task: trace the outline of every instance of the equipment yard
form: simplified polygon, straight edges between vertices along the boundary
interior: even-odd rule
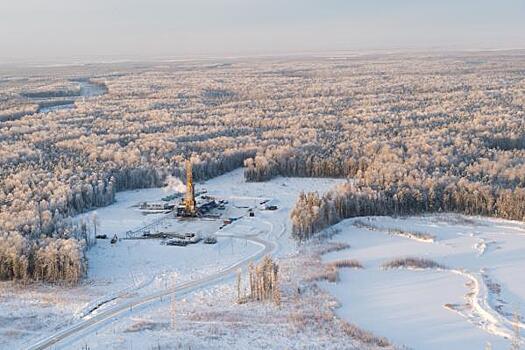
[[[233,288],[234,275],[240,267],[246,271],[249,262],[270,253],[276,256],[285,256],[296,250],[296,244],[286,232],[290,227],[289,211],[300,191],[313,188],[322,191],[343,180],[323,179],[276,179],[266,183],[245,183],[241,169],[205,182],[208,194],[224,200],[224,210],[213,209],[221,214],[219,218],[199,217],[179,218],[174,212],[140,215],[137,204],[146,201],[156,201],[167,195],[164,188],[135,190],[117,193],[115,204],[95,211],[99,222],[98,233],[112,237],[115,233],[120,240],[112,245],[108,239],[100,239],[88,252],[89,265],[87,281],[76,287],[33,286],[23,290],[8,282],[3,282],[0,332],[10,348],[80,348],[86,344],[91,349],[106,348],[117,339],[128,345],[139,340],[141,332],[124,332],[116,336],[112,332],[121,322],[130,317],[141,317],[143,310],[131,305],[148,305],[147,310],[163,313],[168,318],[171,308],[164,303],[175,294],[183,306],[199,298],[190,294],[200,290],[205,293],[213,293],[218,285],[223,299],[225,289]],[[203,240],[197,243],[180,246],[169,245],[173,234],[197,233]],[[136,238],[142,237],[146,230],[151,236],[163,232],[167,237],[146,239],[126,239],[126,232],[136,232]],[[280,208],[274,211],[266,210],[260,203],[278,194],[273,201]],[[237,308],[233,296],[226,298],[231,308]],[[111,330],[107,337],[99,335],[105,330]],[[74,218],[80,220],[91,212]],[[20,306],[26,311],[20,315]],[[97,340],[92,336],[98,332]],[[254,216],[249,215],[250,209]]]

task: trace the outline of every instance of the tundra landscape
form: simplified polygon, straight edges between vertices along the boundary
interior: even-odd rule
[[[520,349],[525,313],[525,129],[525,54],[524,50],[295,55],[287,57],[198,59],[36,66],[0,65],[0,349],[391,349]]]

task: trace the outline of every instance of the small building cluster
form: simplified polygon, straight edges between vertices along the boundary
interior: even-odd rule
[[[173,203],[161,202],[143,202],[139,205],[139,209],[143,211],[158,212],[164,212],[173,210],[175,206]]]

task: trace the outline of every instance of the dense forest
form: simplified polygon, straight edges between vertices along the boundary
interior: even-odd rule
[[[89,220],[71,220],[72,216],[113,202],[116,191],[162,185],[168,175],[183,177],[183,159],[192,159],[196,179],[211,178],[244,165],[246,181],[265,181],[277,175],[343,177],[350,180],[321,197],[315,194],[301,195],[292,214],[295,236],[302,239],[343,218],[360,215],[385,215],[445,211],[496,216],[522,220],[525,215],[525,112],[525,53],[511,52],[434,55],[375,55],[351,57],[228,60],[214,64],[205,61],[96,65],[0,70],[0,279],[78,282],[85,270],[84,253],[93,231]],[[77,82],[83,78],[105,86],[107,93],[101,96],[74,100],[75,108],[39,113],[39,98],[54,99],[78,94]]]

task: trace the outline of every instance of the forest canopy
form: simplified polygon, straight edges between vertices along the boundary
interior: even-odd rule
[[[348,182],[323,196],[303,194],[292,213],[295,234],[300,240],[343,218],[360,215],[388,215],[442,211],[453,211],[524,220],[525,178],[525,53],[509,51],[492,53],[371,55],[360,57],[253,59],[226,60],[215,65],[204,61],[165,62],[161,64],[112,64],[12,70],[0,69],[0,279],[77,282],[85,272],[84,251],[89,243],[90,223],[70,219],[75,215],[113,202],[116,191],[162,185],[167,175],[183,177],[183,159],[192,159],[196,179],[210,178],[245,165],[246,181],[264,181],[275,176],[336,177],[349,178]],[[74,108],[39,112],[43,100],[77,97],[81,79],[104,86],[105,94],[94,98],[74,98]]]

